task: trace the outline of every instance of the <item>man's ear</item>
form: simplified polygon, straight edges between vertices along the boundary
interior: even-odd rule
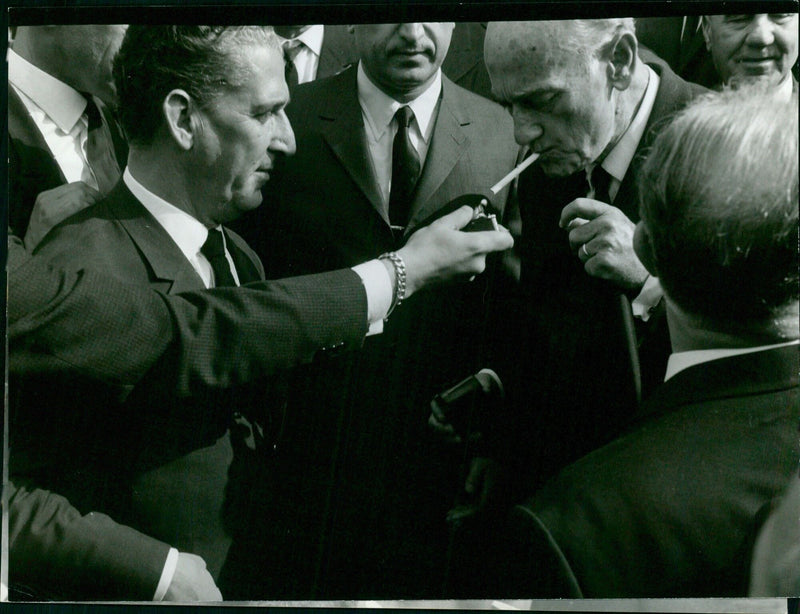
[[[180,89],[176,89],[169,92],[165,98],[162,107],[167,129],[172,138],[181,149],[188,150],[192,147],[195,134],[195,129],[192,120],[194,103],[188,93]]]
[[[639,221],[635,229],[633,240],[633,244],[634,250],[641,263],[652,276],[658,277],[658,273],[656,263],[656,258],[651,238],[644,222]]]
[[[626,90],[630,85],[635,68],[638,61],[638,44],[635,36],[630,32],[626,31],[616,35],[609,48],[608,62],[608,73],[609,81],[615,89],[622,91]]]

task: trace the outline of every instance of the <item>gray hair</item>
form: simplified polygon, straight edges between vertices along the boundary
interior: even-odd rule
[[[703,96],[679,114],[658,136],[639,176],[641,217],[650,237],[659,276],[667,294],[686,311],[724,325],[752,321],[765,321],[798,300],[798,98],[782,103],[765,87],[757,85]]]

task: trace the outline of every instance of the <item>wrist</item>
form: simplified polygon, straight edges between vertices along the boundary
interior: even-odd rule
[[[379,260],[383,263],[389,273],[392,282],[393,292],[391,305],[384,319],[387,320],[396,307],[400,305],[407,296],[407,288],[406,267],[405,262],[402,257],[395,252],[387,252],[379,256]]]

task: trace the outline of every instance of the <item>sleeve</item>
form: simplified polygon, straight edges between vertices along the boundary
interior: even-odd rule
[[[8,482],[3,489],[9,515],[9,583],[12,591],[44,599],[119,600],[150,601],[153,597],[170,549],[168,545],[115,522],[108,516],[94,512],[83,515],[64,498],[46,491]]]
[[[168,296],[147,288],[129,285],[90,270],[69,271],[50,266],[45,260],[28,255],[18,238],[9,234],[8,269],[9,304],[8,315],[9,369],[16,374],[76,371],[112,383],[130,385],[139,382],[146,373],[159,373],[159,382],[169,375],[169,384],[179,394],[193,394],[199,390],[232,386],[312,360],[317,352],[359,347],[367,330],[367,297],[360,277],[350,269],[283,280],[259,282],[238,288],[224,288]]]

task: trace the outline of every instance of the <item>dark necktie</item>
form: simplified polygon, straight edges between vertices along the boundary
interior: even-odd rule
[[[389,202],[389,217],[391,225],[404,229],[408,222],[412,197],[420,171],[420,159],[409,138],[409,126],[414,116],[412,111],[407,105],[399,108],[394,117],[397,123],[397,132],[394,138],[392,152],[392,165],[391,186]]]
[[[235,286],[236,283],[232,273],[230,265],[226,257],[223,241],[222,231],[217,229],[209,229],[208,236],[200,251],[208,259],[214,273],[215,281],[214,287],[229,286]]]
[[[114,153],[113,144],[107,129],[103,122],[100,111],[90,95],[85,95],[87,103],[85,110],[88,126],[87,130],[86,151],[87,161],[97,181],[99,192],[104,195],[110,192],[119,179],[121,172]]]
[[[300,40],[287,40],[283,45],[285,68],[285,79],[290,90],[297,86],[299,83],[299,78],[297,68],[294,62],[294,60],[304,45]]]
[[[593,169],[591,175],[591,184],[594,189],[594,199],[608,204],[612,203],[609,191],[611,180],[611,175],[598,163]]]

